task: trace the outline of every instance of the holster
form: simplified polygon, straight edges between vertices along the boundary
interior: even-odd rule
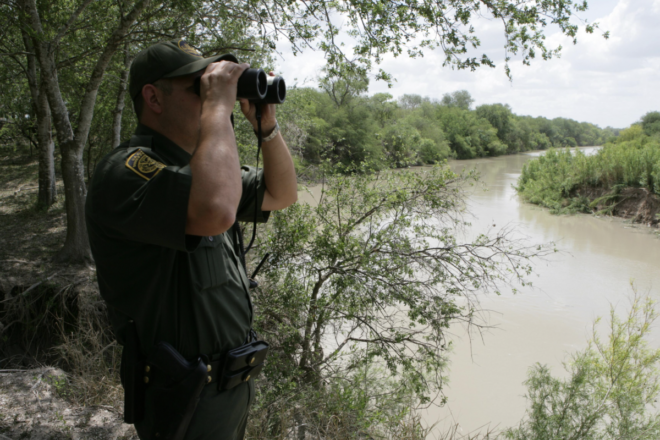
[[[147,364],[152,370],[151,376],[158,380],[149,384],[151,397],[154,407],[154,419],[152,425],[153,432],[150,433],[149,438],[157,438],[161,440],[183,440],[193,415],[199,402],[201,393],[208,380],[206,358],[201,356],[193,361],[188,361],[167,342],[159,342],[151,350],[147,358]]]

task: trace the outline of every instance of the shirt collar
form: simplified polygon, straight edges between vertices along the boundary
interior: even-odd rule
[[[134,147],[141,146],[150,148],[156,152],[165,160],[169,162],[173,165],[182,166],[188,165],[192,156],[168,138],[151,128],[141,124],[137,125],[135,132],[130,141],[129,147]]]

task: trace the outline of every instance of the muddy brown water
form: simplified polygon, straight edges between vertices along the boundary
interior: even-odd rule
[[[606,317],[612,304],[622,313],[626,311],[632,292],[631,281],[639,292],[660,300],[660,238],[657,232],[619,219],[586,215],[560,216],[552,215],[545,209],[521,202],[512,186],[520,174],[523,164],[543,153],[529,152],[523,154],[493,158],[451,162],[450,166],[457,171],[466,168],[477,168],[485,188],[475,187],[469,191],[469,209],[472,214],[472,230],[476,232],[513,226],[532,243],[555,242],[561,252],[534,264],[533,287],[519,287],[516,295],[503,288],[501,297],[488,293],[480,298],[484,321],[491,328],[479,334],[457,325],[451,328],[453,346],[450,369],[444,391],[449,401],[445,407],[432,406],[422,413],[426,425],[435,425],[437,434],[458,423],[460,433],[472,433],[491,428],[500,429],[518,424],[525,412],[524,384],[529,368],[537,362],[549,365],[555,375],[563,375],[562,362],[568,359],[569,354],[585,347],[595,318],[601,316]],[[321,189],[312,186],[311,193],[300,193],[299,200],[313,204]],[[651,338],[651,346],[660,346],[660,332],[656,327]],[[588,154],[595,152],[597,147],[581,147]]]

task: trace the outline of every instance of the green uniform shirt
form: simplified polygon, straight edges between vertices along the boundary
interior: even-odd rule
[[[251,326],[252,308],[249,296],[249,283],[239,256],[238,241],[233,229],[217,236],[203,237],[186,235],[185,231],[188,203],[192,178],[189,163],[192,156],[164,136],[140,124],[134,136],[102,159],[97,167],[89,189],[86,205],[87,226],[93,255],[96,262],[100,292],[108,306],[112,323],[119,342],[123,344],[125,328],[129,320],[135,320],[143,353],[159,341],[169,342],[186,358],[222,353],[245,343]],[[257,219],[264,223],[270,214],[261,210],[265,189],[262,171],[247,167],[242,167],[243,192],[237,213],[239,221],[254,221],[255,202],[259,208]],[[259,189],[255,200],[255,186]]]

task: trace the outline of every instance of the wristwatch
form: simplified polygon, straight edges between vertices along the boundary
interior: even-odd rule
[[[262,137],[262,142],[267,142],[275,138],[278,133],[280,129],[279,125],[276,121],[276,125],[275,126],[269,135],[263,138]],[[258,135],[256,131],[254,133]]]

